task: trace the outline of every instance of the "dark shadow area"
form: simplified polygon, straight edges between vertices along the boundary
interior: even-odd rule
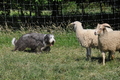
[[[92,57],[91,60],[92,62],[97,61],[99,62],[97,63],[102,63],[103,59],[102,61],[102,57]],[[106,63],[110,61],[113,61],[112,59],[110,60],[107,58],[105,60]],[[120,61],[120,58],[115,58],[114,60]]]
[[[92,56],[91,61],[89,60],[84,59],[86,58],[79,58],[75,59],[75,61],[79,61],[84,60],[88,61],[93,62],[97,61],[97,62],[101,64],[103,60],[102,57],[93,57]],[[110,61],[111,61],[113,60],[108,60],[106,57],[105,61],[106,63]],[[115,58],[114,60],[120,61],[120,58]]]

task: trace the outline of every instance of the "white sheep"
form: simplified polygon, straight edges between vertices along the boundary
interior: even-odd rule
[[[86,54],[87,60],[91,59],[91,48],[98,48],[98,36],[94,35],[95,29],[83,29],[82,24],[81,22],[77,21],[74,22],[70,24],[74,25],[75,33],[76,31],[76,36],[78,39],[78,40],[80,43],[82,47],[86,48]],[[112,29],[108,29],[108,31],[114,31]],[[105,24],[107,24],[106,22]],[[108,23],[108,25],[109,25],[109,24]]]
[[[102,25],[98,24],[96,30],[95,29],[95,34],[98,35],[98,42],[99,48],[102,54],[103,60],[103,65],[105,65],[105,53],[108,52],[109,52],[110,56],[109,54],[108,58],[112,57],[110,58],[114,59],[114,55],[115,51],[120,51],[120,31],[114,31],[108,32],[106,29],[106,27],[109,27],[106,25]]]

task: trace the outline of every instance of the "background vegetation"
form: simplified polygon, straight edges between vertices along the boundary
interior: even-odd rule
[[[2,0],[4,1],[0,1],[0,16],[1,20],[0,21],[0,25],[4,26],[6,24],[16,29],[17,28],[24,27],[31,26],[31,25],[36,27],[37,26],[41,27],[41,25],[51,25],[51,23],[55,23],[57,26],[62,24],[65,22],[72,22],[76,20],[83,22],[83,26],[85,22],[85,26],[91,26],[88,28],[94,28],[94,25],[95,27],[97,23],[108,23],[116,29],[120,29],[119,24],[120,26],[119,19],[120,19],[119,17],[120,5],[119,7],[120,0]],[[62,28],[67,25],[63,25]],[[50,24],[47,24],[48,23]]]
[[[67,31],[67,32],[63,30],[53,31],[52,32],[55,36],[56,41],[55,45],[51,47],[51,49],[50,53],[46,53],[44,52],[40,54],[30,53],[21,51],[17,51],[13,52],[14,46],[11,43],[12,38],[14,37],[18,39],[21,35],[30,32],[31,32],[50,33],[46,31],[39,29],[34,29],[28,28],[27,30],[23,28],[20,29],[22,30],[14,31],[8,28],[4,29],[1,29],[0,36],[0,80],[119,80],[120,78],[120,55],[117,51],[115,55],[116,56],[115,60],[111,61],[107,61],[105,66],[102,65],[101,60],[101,54],[97,49],[93,49],[92,54],[92,61],[86,61],[86,57],[85,50],[84,48],[80,46],[75,36],[75,33],[72,31]]]
[[[50,16],[63,15],[67,15],[80,14],[85,13],[92,14],[101,13],[101,11],[105,13],[112,13],[112,5],[109,1],[107,2],[103,1],[105,0],[100,0],[105,2],[103,2],[100,3],[100,1],[92,2],[91,0],[84,0],[82,4],[80,1],[70,0],[71,1],[67,0],[11,0],[13,1],[9,0],[5,0],[0,2],[1,6],[0,14],[4,14],[12,16],[18,16],[22,15],[23,17],[23,15],[30,16]],[[84,9],[84,13],[83,11]]]

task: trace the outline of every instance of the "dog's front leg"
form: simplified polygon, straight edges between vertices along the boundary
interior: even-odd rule
[[[51,48],[50,50],[50,46],[48,46],[44,48],[43,51],[48,52],[50,52]]]
[[[43,46],[42,42],[39,42],[39,43],[36,49],[37,52],[35,53],[40,53],[44,50],[42,49],[44,45]]]
[[[43,47],[39,46],[36,48],[36,53],[38,54],[42,52],[42,49],[41,48]]]
[[[47,45],[43,44],[44,43],[40,41],[36,42],[38,43],[37,46],[37,53],[41,53],[41,52],[46,50],[46,46]],[[47,51],[50,51],[49,47]]]

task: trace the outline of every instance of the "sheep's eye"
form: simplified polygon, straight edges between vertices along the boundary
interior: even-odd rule
[[[102,30],[102,28],[99,29]]]
[[[73,24],[74,26],[76,25],[74,24]]]

